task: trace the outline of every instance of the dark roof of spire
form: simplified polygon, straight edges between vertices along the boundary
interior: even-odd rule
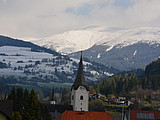
[[[87,90],[89,91],[89,88],[86,83],[83,71],[83,66],[82,57],[82,53],[81,51],[81,55],[80,59],[78,72],[75,80],[73,86],[72,84],[72,88],[74,88],[74,90],[77,90],[79,86],[84,86],[86,89]]]

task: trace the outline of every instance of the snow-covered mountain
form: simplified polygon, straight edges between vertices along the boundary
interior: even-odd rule
[[[31,43],[27,43],[19,40],[12,39],[12,38],[0,36],[0,82],[11,84],[35,85],[50,83],[54,82],[59,83],[72,83],[75,79],[78,68],[79,59],[79,55],[78,59],[67,57],[69,56],[61,55],[53,51],[48,51]],[[83,65],[84,63],[84,68],[86,80],[89,82],[97,81],[112,75],[118,72],[120,72],[116,69],[107,67],[104,65],[84,60]],[[8,79],[9,76],[13,76],[17,79],[6,80],[4,80],[4,76],[7,79]],[[27,47],[23,47],[26,45],[27,44]],[[3,41],[6,40],[5,42]]]
[[[70,31],[60,34],[45,38],[40,39],[36,39],[28,38],[30,39],[25,38],[24,40],[26,40],[35,43],[35,44],[56,50],[58,52],[62,53],[67,54],[75,52],[82,50],[85,50],[89,48],[94,45],[97,41],[98,40],[104,35],[102,34],[97,31],[78,30],[73,30],[75,31]]]
[[[138,68],[142,68],[147,64],[156,59],[160,56],[159,50],[160,38],[160,27],[144,27],[131,29],[127,28],[123,28],[107,27],[106,26],[102,27],[93,26],[89,26],[80,30],[74,30],[70,31],[60,34],[45,38],[37,39],[28,39],[28,41],[31,41],[36,44],[50,48],[62,53],[71,54],[72,57],[77,57],[75,52],[77,52],[82,50],[86,50],[83,55],[91,60],[105,64],[105,65],[117,67],[119,69],[126,70]]]
[[[106,49],[106,52],[110,50],[115,46],[119,45],[119,47],[124,47],[130,45],[132,45],[139,42],[145,43],[149,43],[151,44],[156,43],[160,43],[160,28],[158,27],[147,27],[131,29],[123,28],[106,27],[102,27],[90,26],[91,27],[87,27],[80,30],[75,30],[64,32],[66,33],[59,34],[49,37],[37,39],[33,38],[27,39],[27,38],[24,40],[30,41],[41,46],[45,46],[45,47],[54,49],[58,52],[67,53],[67,54],[77,52],[82,50],[86,50],[90,48],[94,45],[99,45],[108,46],[108,49]]]

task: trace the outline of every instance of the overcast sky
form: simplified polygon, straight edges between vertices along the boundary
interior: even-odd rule
[[[96,25],[100,26],[121,27],[137,27],[141,26],[142,27],[149,26],[160,27],[160,0],[0,0],[0,35],[6,35],[17,38],[32,37],[44,37],[51,36],[55,34],[64,32],[68,30],[79,29],[88,26]]]

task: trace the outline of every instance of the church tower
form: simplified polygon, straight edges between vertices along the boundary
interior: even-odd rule
[[[89,88],[86,83],[83,71],[82,53],[81,51],[81,55],[80,59],[78,72],[75,80],[73,86],[72,84],[71,93],[71,105],[73,105],[73,110],[76,111],[88,111],[88,107],[89,95]]]

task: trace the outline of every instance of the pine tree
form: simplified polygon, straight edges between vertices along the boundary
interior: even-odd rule
[[[66,88],[64,88],[62,94],[62,102],[61,100],[62,104],[70,104],[70,97],[68,92]]]
[[[11,91],[9,97],[8,95],[8,100],[13,100],[13,109],[15,112],[16,106],[16,101],[15,103],[16,99],[16,91],[14,86]]]
[[[53,85],[52,92],[51,101],[54,101],[54,87]]]
[[[47,107],[45,106],[46,107],[42,108],[43,112],[42,110],[43,114],[43,120],[52,120],[51,114],[50,113]]]
[[[22,88],[18,87],[20,88],[17,88],[16,92],[15,105],[15,111],[18,111],[21,115],[23,113],[24,99],[23,95],[23,91]]]
[[[8,95],[8,100],[15,100],[16,93],[15,88],[14,86],[11,91],[9,97]]]
[[[22,117],[19,112],[15,111],[17,112],[13,112],[12,115],[12,120],[22,120]]]
[[[34,90],[32,88],[31,94],[30,92],[29,98],[28,98],[26,103],[25,104],[24,110],[24,114],[23,117],[24,115],[24,120],[43,120],[43,117],[41,113],[42,113],[40,105],[37,99],[36,98]]]

